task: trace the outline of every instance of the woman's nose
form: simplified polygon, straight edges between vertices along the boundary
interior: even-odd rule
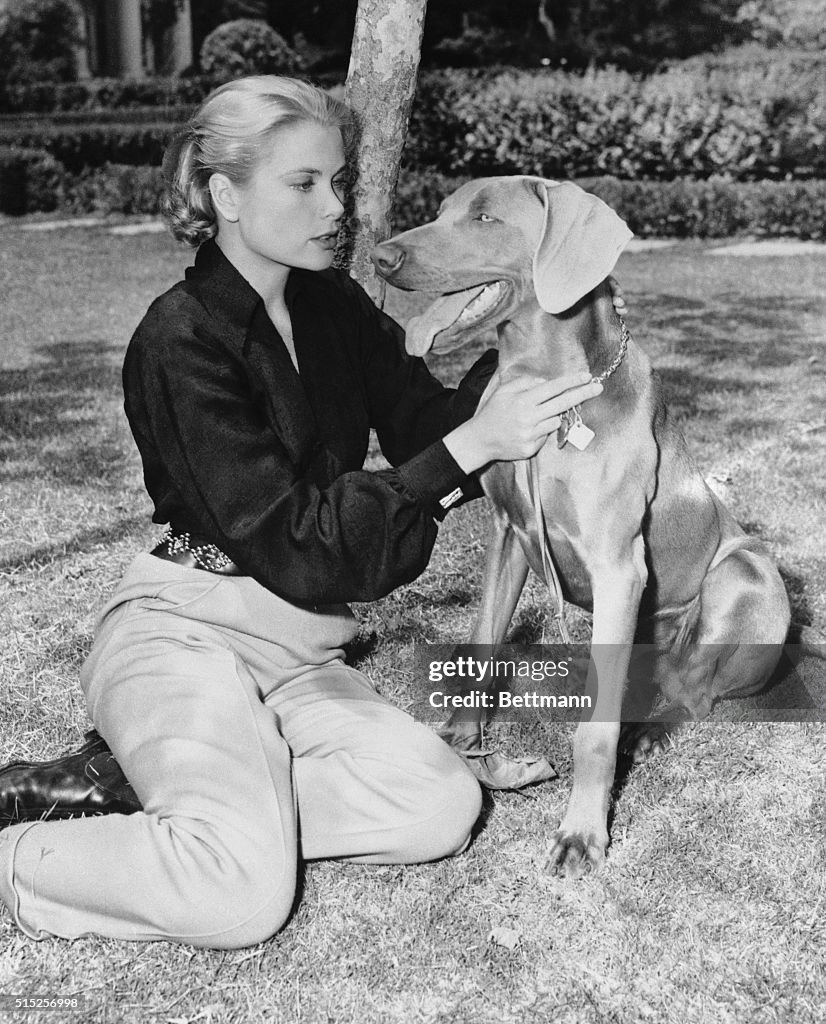
[[[326,197],[326,206],[325,215],[331,217],[340,218],[344,211],[344,204],[337,191],[331,187],[329,193]]]

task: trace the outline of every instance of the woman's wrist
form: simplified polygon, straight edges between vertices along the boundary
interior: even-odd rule
[[[443,438],[443,443],[463,472],[467,475],[487,464],[492,459],[474,424],[473,418],[454,429]]]

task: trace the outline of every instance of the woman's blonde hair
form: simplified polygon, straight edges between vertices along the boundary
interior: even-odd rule
[[[209,189],[209,179],[214,172],[224,174],[235,184],[244,187],[263,152],[279,128],[307,122],[340,129],[348,155],[355,130],[353,116],[346,105],[309,83],[285,77],[264,75],[241,78],[219,87],[208,96],[169,146],[164,156],[163,169],[166,186],[162,206],[163,215],[175,238],[196,247],[217,233],[217,220]]]

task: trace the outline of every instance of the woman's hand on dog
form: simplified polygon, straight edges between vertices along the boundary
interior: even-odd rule
[[[530,458],[540,450],[549,435],[559,428],[563,412],[600,394],[603,390],[601,384],[592,380],[587,371],[550,380],[542,380],[532,376],[514,376],[503,380],[497,370],[490,382],[473,417],[445,437],[444,443],[464,472],[469,473],[493,461],[512,461]]]

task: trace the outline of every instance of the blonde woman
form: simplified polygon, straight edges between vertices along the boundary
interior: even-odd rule
[[[166,216],[174,234],[199,250],[186,278],[155,300],[130,341],[124,367],[125,409],[141,456],[156,523],[171,525],[159,546],[137,557],[102,614],[82,681],[90,716],[100,735],[78,754],[43,765],[13,764],[0,772],[0,805],[11,824],[0,833],[0,895],[27,936],[70,938],[88,933],[133,940],[165,940],[221,949],[264,941],[283,925],[294,902],[297,858],[344,858],[364,863],[406,863],[446,857],[465,849],[481,803],[477,782],[461,761],[435,734],[381,698],[365,676],[345,663],[343,649],[357,628],[346,602],[374,600],[420,575],[429,560],[439,521],[453,505],[479,493],[470,474],[491,460],[528,458],[559,424],[558,413],[601,390],[583,379],[497,381],[493,360],[484,357],[456,390],[446,389],[403,350],[403,333],[345,273],[330,268],[342,214],[351,119],[346,107],[308,84],[277,77],[253,77],[229,83],[207,98],[167,155]],[[393,469],[363,471],[372,426]],[[70,820],[30,820],[48,811]],[[123,811],[135,812],[71,817],[84,811]]]

